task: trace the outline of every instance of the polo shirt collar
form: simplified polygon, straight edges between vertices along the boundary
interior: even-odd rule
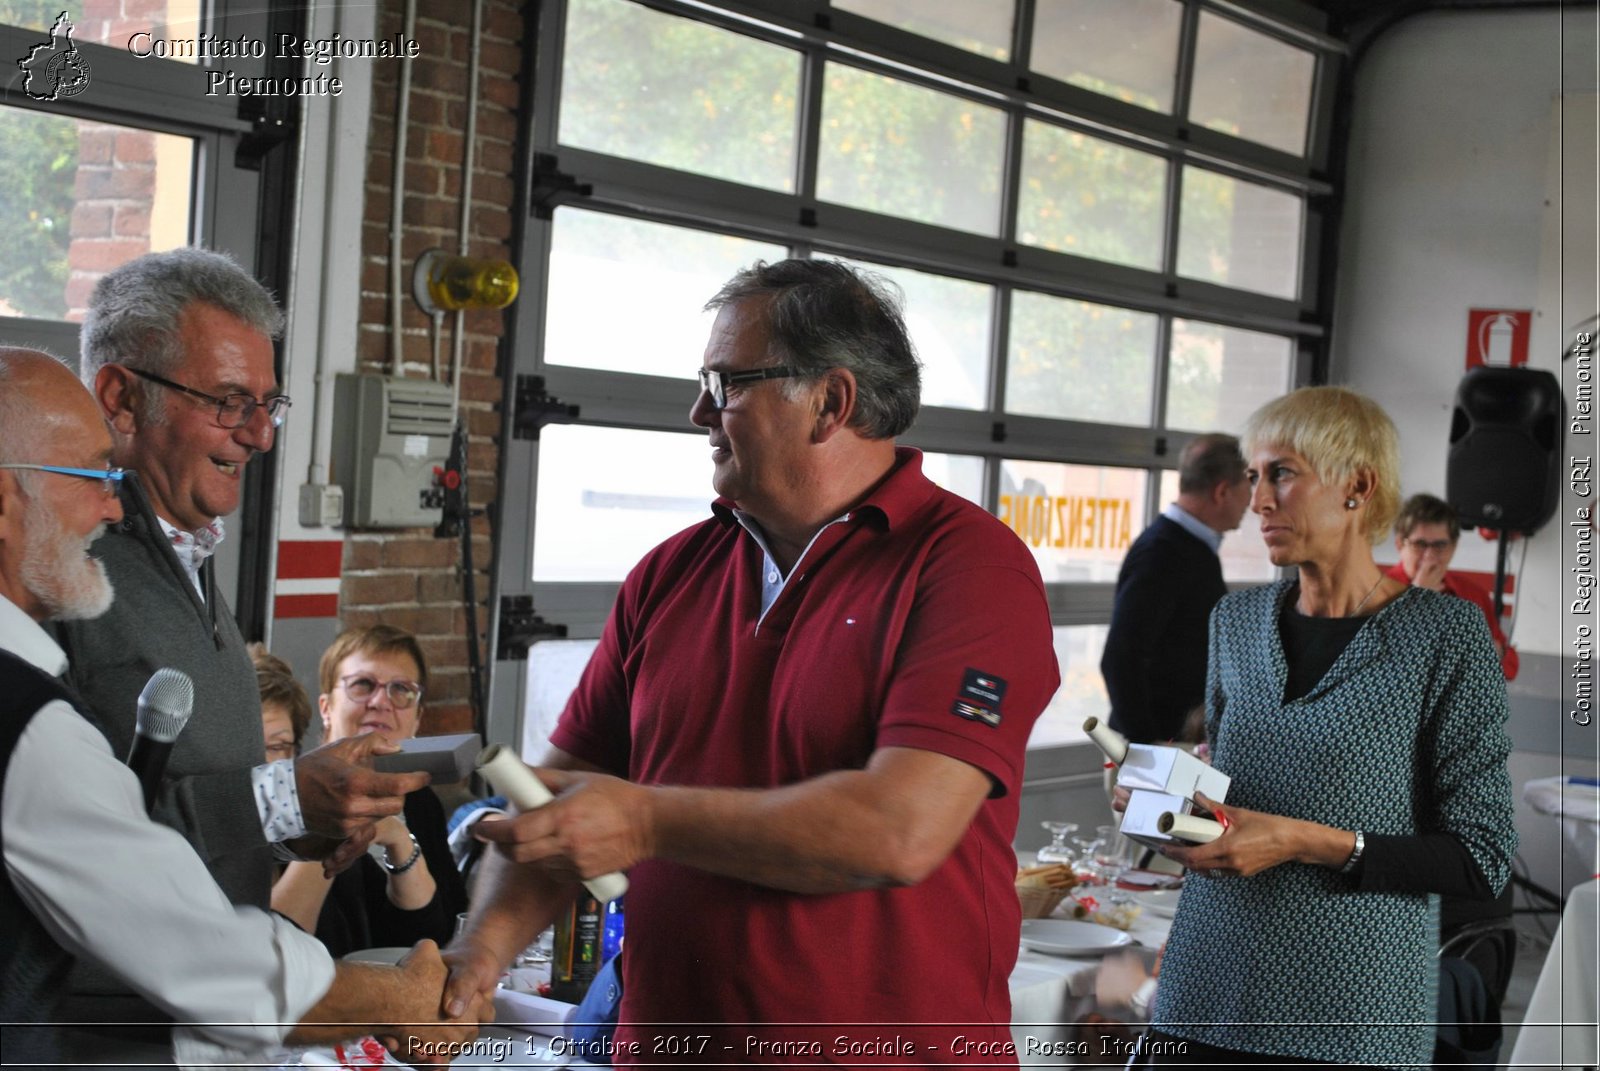
[[[860,503],[841,518],[852,521],[874,520],[888,530],[892,528],[924,505],[934,492],[935,486],[921,474],[921,451],[908,447],[895,447],[895,463],[889,472],[867,495]],[[739,524],[734,501],[720,496],[712,505],[714,515],[727,527]]]

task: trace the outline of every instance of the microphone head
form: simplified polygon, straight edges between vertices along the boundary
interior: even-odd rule
[[[194,687],[191,678],[181,670],[164,666],[153,674],[139,696],[136,717],[136,730],[138,735],[160,743],[170,743],[175,740],[191,716],[194,703]]]

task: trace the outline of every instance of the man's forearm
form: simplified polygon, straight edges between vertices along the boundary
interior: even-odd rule
[[[932,753],[891,750],[877,754],[867,770],[837,772],[786,787],[758,790],[663,788],[649,790],[655,856],[784,891],[823,894],[914,884],[940,865],[959,841],[990,789],[987,775],[964,763]]]

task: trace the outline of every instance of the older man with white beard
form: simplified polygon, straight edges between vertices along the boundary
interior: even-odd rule
[[[445,968],[432,942],[421,943],[399,969],[334,963],[322,945],[286,921],[253,908],[234,908],[182,836],[146,817],[138,780],[112,753],[105,738],[80,711],[74,694],[57,679],[67,668],[65,655],[39,624],[47,619],[91,619],[107,610],[114,597],[102,567],[86,553],[105,526],[122,520],[115,489],[123,473],[110,467],[112,441],[94,400],[63,364],[37,351],[0,347],[0,697],[0,837],[5,867],[0,883],[0,1041],[7,1062],[52,1063],[61,1060],[61,1038],[50,1019],[74,955],[94,958],[182,1025],[171,1035],[179,1064],[258,1058],[285,1040],[310,1044],[366,1034],[444,1042],[464,1042],[476,1031],[476,1008],[462,1021],[438,1022]],[[345,1026],[289,1027],[303,1017],[308,1024],[349,1023]]]

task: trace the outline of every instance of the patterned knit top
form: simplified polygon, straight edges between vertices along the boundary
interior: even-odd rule
[[[1515,850],[1504,681],[1481,613],[1463,600],[1412,587],[1366,621],[1320,682],[1301,698],[1285,703],[1286,664],[1277,622],[1293,581],[1228,595],[1216,608],[1210,627],[1206,717],[1216,765],[1233,778],[1226,803],[1343,829],[1395,835],[1448,832],[1460,838],[1492,888],[1503,888]],[[1437,987],[1438,897],[1427,893],[1361,892],[1354,876],[1290,861],[1249,878],[1190,875],[1165,955],[1153,1024],[1169,1034],[1227,1048],[1314,1060],[1405,1067],[1431,1063]]]

